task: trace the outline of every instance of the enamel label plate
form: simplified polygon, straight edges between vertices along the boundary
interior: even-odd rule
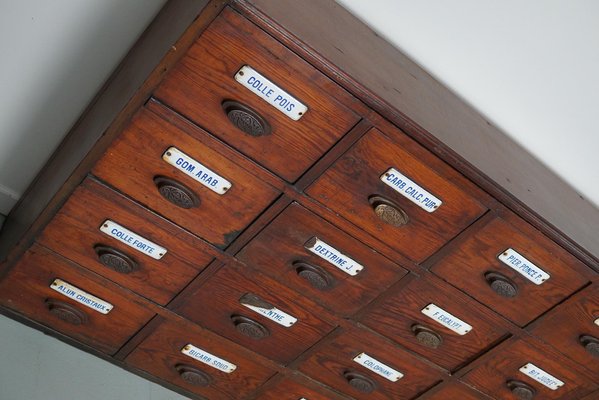
[[[392,382],[395,382],[402,378],[404,375],[400,372],[373,358],[365,353],[361,353],[352,360],[377,374]]]
[[[531,363],[528,363],[519,369],[519,371],[552,390],[556,390],[563,386],[565,383],[553,376]]]
[[[549,279],[551,276],[541,269],[511,248],[509,248],[500,254],[498,258],[501,262],[518,272],[528,280],[537,285],[540,285]]]
[[[285,327],[291,327],[297,322],[297,318],[294,317],[275,307],[264,302],[264,305],[252,304],[242,299],[240,300],[240,304],[265,317],[271,320],[276,323]]]
[[[316,237],[311,238],[304,246],[305,248],[319,257],[333,265],[349,275],[354,276],[364,269],[364,267],[349,257],[340,252],[339,251]]]
[[[102,314],[108,314],[113,309],[113,305],[86,292],[60,279],[55,279],[50,286],[50,288],[65,296],[94,310]]]
[[[465,335],[473,329],[472,326],[463,321],[439,307],[432,303],[421,310],[422,313],[432,319],[436,322],[447,328],[460,335]]]
[[[401,173],[393,168],[389,168],[384,174],[380,176],[380,180],[413,203],[427,212],[431,213],[437,210],[443,202],[435,196]]]
[[[195,180],[207,188],[220,195],[224,194],[231,188],[232,184],[227,180],[199,162],[184,153],[175,147],[171,147],[166,150],[162,157],[166,162]]]
[[[236,365],[229,362],[213,355],[210,353],[195,346],[191,344],[187,344],[180,352],[194,359],[225,373],[230,373],[234,371],[237,367]]]
[[[291,119],[295,121],[299,120],[307,112],[308,108],[303,104],[248,65],[241,68],[235,75],[235,80]]]
[[[146,255],[157,260],[162,258],[167,253],[166,249],[152,242],[114,222],[110,220],[106,220],[100,228],[101,232],[105,233],[105,234]]]

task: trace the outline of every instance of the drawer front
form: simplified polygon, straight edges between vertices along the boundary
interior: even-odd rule
[[[570,254],[537,231],[532,234],[523,233],[525,221],[518,220],[523,229],[513,225],[498,217],[494,219],[457,246],[458,247],[432,267],[433,272],[520,326],[524,326],[583,286],[588,281],[579,273],[585,266]],[[542,278],[544,272],[550,277],[538,285],[529,279]],[[507,265],[500,258],[506,259]]]
[[[410,399],[440,381],[440,375],[439,370],[378,336],[364,329],[355,328],[338,332],[324,343],[316,348],[299,364],[298,369],[307,375],[322,382],[327,385],[356,399]],[[404,375],[399,380],[391,381],[397,378],[398,373]],[[383,377],[372,369],[388,376]]]
[[[125,292],[117,286],[98,276],[92,274],[54,253],[38,245],[33,245],[17,264],[6,276],[0,284],[0,303],[32,319],[105,353],[113,354],[131,337],[154,316],[140,298]]]
[[[431,394],[427,394],[420,399],[425,400],[492,400],[492,398],[465,385],[460,383],[453,382],[444,385],[437,390],[437,388],[433,389]]]
[[[44,245],[87,268],[160,304],[166,304],[196,276],[212,259],[217,250],[173,224],[157,216],[93,179],[87,179],[73,194],[44,231],[39,240]],[[148,253],[144,244],[150,244],[157,249],[162,246],[167,252],[158,260],[153,257],[158,250]],[[105,221],[112,221],[116,225],[105,228]],[[122,228],[129,230],[134,234],[126,234]]]
[[[267,277],[246,268],[242,271],[230,265],[225,265],[177,309],[178,313],[193,321],[198,323],[217,333],[253,350],[262,355],[284,364],[290,362],[332,330],[331,316],[314,303],[291,291],[283,285]]]
[[[207,129],[212,133],[288,181],[293,182],[358,121],[359,117],[342,104],[354,101],[346,92],[311,66],[254,25],[230,9],[225,9],[162,82],[155,94],[157,98]],[[290,108],[299,109],[301,103],[309,109],[297,120],[293,120],[283,112]],[[237,75],[243,66],[249,66],[265,78],[259,77],[252,73]],[[250,84],[251,90],[236,80],[236,74],[244,84]],[[274,106],[268,103],[272,100],[277,100]],[[241,103],[231,105],[225,101]]]
[[[505,329],[500,328],[501,322],[499,317],[485,307],[475,302],[466,295],[429,275],[422,278],[415,278],[368,312],[360,321],[372,329],[394,340],[448,370],[455,370],[509,334]]]
[[[214,399],[238,399],[250,393],[274,375],[275,371],[268,367],[260,357],[241,347],[206,330],[186,322],[176,321],[165,321],[130,353],[124,362],[187,390]]]
[[[467,383],[498,399],[530,398],[539,399],[580,399],[597,387],[597,380],[586,375],[580,367],[563,357],[553,350],[532,339],[511,339],[505,345],[495,349],[487,362],[473,369],[462,379]]]
[[[396,250],[417,262],[424,260],[486,211],[485,207],[460,188],[451,182],[458,174],[451,170],[447,177],[442,177],[428,165],[433,163],[430,153],[417,157],[407,152],[404,148],[376,129],[372,129],[316,181],[307,191],[309,195]],[[392,167],[395,171],[388,172]]]
[[[550,312],[531,328],[530,332],[591,371],[599,377],[599,285],[595,284],[579,293],[574,297]]]
[[[254,399],[258,400],[341,400],[349,398],[340,395],[329,390],[322,385],[313,381],[309,382],[306,378],[302,377],[300,382],[297,377],[279,379],[275,384],[268,384],[269,386],[264,388],[264,391]]]
[[[404,269],[356,240],[298,204],[294,202],[238,254],[237,258],[241,260],[330,309],[344,315],[350,315],[370,302],[379,294],[406,273]]]
[[[113,186],[177,224],[198,235],[219,247],[225,247],[261,212],[271,203],[278,194],[276,190],[258,177],[242,168],[235,161],[235,155],[232,150],[208,135],[205,131],[188,123],[157,105],[151,105],[180,124],[175,126],[147,109],[141,110],[126,129],[107,151],[94,168],[93,173]],[[163,157],[168,158],[172,163],[167,162]]]

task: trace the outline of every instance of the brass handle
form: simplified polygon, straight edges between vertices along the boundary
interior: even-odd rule
[[[590,355],[597,357],[599,357],[599,339],[593,336],[589,335],[583,335],[579,337],[579,341],[580,343]]]
[[[212,380],[210,375],[198,369],[188,365],[182,364],[176,364],[175,369],[183,380],[191,385],[203,387],[208,386]]]
[[[422,325],[418,324],[414,324],[411,328],[418,342],[427,347],[435,349],[439,347],[443,342],[441,335],[434,331],[434,330]]]
[[[376,389],[376,385],[374,381],[368,377],[364,375],[354,371],[348,371],[343,374],[346,380],[350,386],[359,391],[363,393],[372,393]]]
[[[63,302],[59,300],[52,299],[48,299],[44,302],[50,313],[51,313],[58,318],[63,321],[77,326],[81,325],[87,322],[87,315],[83,312],[77,308],[67,303]]]
[[[517,285],[508,278],[500,273],[494,272],[487,272],[485,275],[485,279],[493,291],[502,297],[511,298],[515,297],[518,293],[518,289]]]
[[[112,247],[101,245],[96,245],[94,249],[98,257],[99,262],[105,266],[119,273],[128,274],[138,269],[138,263],[126,254]]]
[[[158,190],[161,196],[171,203],[181,208],[188,209],[196,207],[200,204],[200,199],[192,190],[179,182],[163,176],[158,176],[154,178],[154,183]]]
[[[529,385],[523,382],[516,380],[511,380],[505,383],[515,397],[520,400],[532,400],[536,393],[535,389]]]
[[[397,204],[381,196],[375,195],[369,197],[369,202],[376,216],[384,222],[395,227],[401,227],[405,225],[409,222],[409,218],[405,211]]]
[[[236,101],[230,100],[225,100],[222,104],[223,109],[228,118],[233,125],[248,135],[256,137],[268,135],[271,133],[271,128],[267,121],[258,113],[249,107]]]
[[[333,279],[330,274],[320,267],[303,261],[295,261],[293,264],[298,275],[307,281],[314,288],[322,291],[327,290],[331,288],[333,284]]]
[[[270,334],[269,330],[261,324],[247,317],[239,315],[232,315],[231,320],[238,332],[253,339],[258,340],[268,337]]]

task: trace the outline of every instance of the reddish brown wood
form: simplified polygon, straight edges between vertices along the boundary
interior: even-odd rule
[[[298,400],[302,398],[312,400],[342,400],[349,399],[326,388],[321,384],[303,377],[299,375],[278,379],[276,383],[268,386],[266,390],[251,399],[260,400]]]
[[[406,270],[351,237],[331,224],[294,202],[239,253],[235,256],[263,273],[268,275],[304,295],[343,315],[350,315],[368,304],[383,291],[405,274]],[[307,250],[304,245],[311,239],[316,237],[365,267],[358,275],[352,276]],[[320,291],[297,273],[301,262],[313,265],[322,270],[330,279],[330,286]]]
[[[141,298],[123,290],[116,285],[96,275],[82,273],[79,267],[56,254],[38,245],[34,245],[0,284],[0,304],[23,314],[36,321],[62,332],[75,339],[106,353],[113,354],[155,314],[146,307]],[[63,295],[50,288],[51,283],[58,278],[113,305],[113,309],[107,314],[102,314]],[[58,318],[50,312],[46,303],[49,299],[53,301],[65,303],[84,315],[84,321],[77,326]]]
[[[343,104],[356,101],[338,86],[264,32],[232,10],[228,9],[204,33],[156,91],[157,98],[196,122],[243,153],[262,164],[288,181],[294,181],[358,121],[359,117]],[[292,120],[235,81],[234,76],[243,65],[249,65],[309,107],[307,113],[298,121]],[[268,135],[254,137],[244,133],[231,124],[222,109],[222,102],[229,99],[238,101],[252,108],[268,121],[273,131]]]
[[[311,353],[298,367],[301,372],[357,399],[409,399],[429,388],[441,379],[441,374],[435,367],[428,365],[409,353],[392,344],[383,338],[364,329],[354,328],[346,330]],[[378,375],[353,361],[353,358],[363,352],[370,356],[404,374],[403,378],[396,382],[392,382]],[[375,382],[376,387],[375,391],[369,394],[360,392],[349,385],[344,375],[347,371],[354,371],[364,375]]]
[[[372,129],[312,185],[308,188],[307,193],[314,198],[379,239],[415,261],[422,261],[485,212],[485,207],[453,183],[451,173],[441,177],[435,170],[429,168],[427,158],[421,156],[416,157],[405,151],[402,146],[384,135],[376,129]],[[432,213],[425,211],[385,184],[379,178],[391,167],[398,170],[439,198],[444,203]],[[410,221],[404,226],[398,227],[390,225],[380,220],[375,214],[369,200],[372,195],[380,195],[396,203],[407,215]]]
[[[213,258],[218,252],[206,243],[175,225],[155,215],[96,181],[88,178],[77,190],[44,231],[39,240],[44,245],[87,268],[160,304],[164,305],[189,283]],[[166,255],[159,260],[154,259],[101,232],[99,227],[109,219],[167,249]],[[138,269],[128,274],[118,272],[101,263],[94,248],[98,245],[104,245],[115,249],[127,255],[138,264]]]
[[[239,399],[250,393],[272,376],[276,371],[267,366],[261,357],[236,344],[231,342],[193,324],[168,320],[163,323],[126,358],[125,363],[150,373],[187,390],[213,399]],[[189,343],[213,355],[236,365],[237,369],[230,373],[226,373],[181,353],[182,349]],[[182,379],[175,367],[182,364],[190,366],[201,371],[209,376],[210,382],[208,386],[202,387],[192,385]]]
[[[454,370],[465,364],[499,340],[508,335],[505,325],[498,316],[459,291],[430,275],[426,275],[419,279],[415,279],[392,295],[386,298],[384,302],[372,308],[359,320],[374,330],[390,338],[448,370]],[[465,335],[460,335],[420,312],[431,303],[460,319],[474,328]],[[433,331],[440,336],[442,343],[436,348],[428,347],[418,341],[414,329],[417,324]]]
[[[599,318],[599,285],[595,284],[579,293],[547,314],[530,329],[530,333],[545,341],[564,354],[592,372],[595,376],[599,376],[599,357],[586,350],[580,339],[584,335],[596,338],[597,342],[595,349],[599,348],[599,326],[593,322]]]
[[[232,150],[213,139],[203,130],[188,125],[186,130],[175,127],[147,110],[142,110],[94,168],[93,173],[138,201],[183,227],[220,247],[225,247],[261,212],[274,200],[278,193],[276,189],[264,183],[259,177],[239,167],[231,158]],[[216,193],[164,161],[161,157],[172,145],[232,183],[230,189],[222,195]],[[177,207],[160,195],[154,181],[156,176],[163,176],[176,180],[191,189],[199,199],[199,206],[188,209]]]
[[[586,269],[585,265],[537,231],[535,235],[524,234],[517,227],[526,224],[522,219],[515,227],[500,218],[496,218],[461,244],[455,250],[432,267],[433,272],[522,327],[582,287],[588,282],[582,274]],[[512,248],[549,274],[550,278],[540,285],[534,284],[511,268],[499,261],[497,257],[508,248]],[[508,298],[500,296],[491,289],[484,275],[489,272],[499,273],[510,279],[517,286],[518,294],[514,297]]]
[[[451,382],[439,386],[420,397],[419,396],[418,400],[488,400],[492,398],[475,390],[464,384],[457,382]]]
[[[579,366],[560,355],[556,351],[531,338],[529,339],[510,339],[509,345],[501,348],[501,351],[494,351],[494,357],[483,365],[476,368],[462,378],[466,383],[474,386],[497,399],[514,399],[513,395],[505,383],[510,380],[516,380],[521,381],[534,388],[536,392],[535,399],[580,399],[598,387],[599,383],[593,379]],[[518,370],[527,363],[531,363],[564,382],[564,386],[556,390],[552,390],[534,380]]]

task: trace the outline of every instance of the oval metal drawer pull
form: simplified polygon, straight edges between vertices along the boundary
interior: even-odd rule
[[[439,347],[443,342],[442,337],[438,333],[431,329],[425,326],[418,324],[414,324],[411,328],[418,342],[427,347],[435,349]]]
[[[87,316],[84,312],[73,306],[67,303],[58,300],[52,299],[48,299],[44,302],[50,313],[51,313],[58,318],[63,321],[77,326],[81,325],[87,322]]]
[[[520,400],[529,400],[533,399],[536,393],[535,389],[529,385],[523,382],[516,380],[509,380],[506,384],[516,398]]]
[[[401,227],[405,225],[409,222],[409,217],[401,207],[395,203],[381,196],[374,195],[368,198],[371,205],[376,216],[384,222],[395,227]]]
[[[517,296],[518,292],[517,285],[508,278],[500,273],[493,272],[489,272],[485,274],[485,278],[487,282],[493,291],[499,295],[503,297],[510,298]]]
[[[171,203],[181,208],[188,209],[196,207],[200,204],[200,199],[193,191],[184,185],[172,179],[161,176],[154,177],[154,183],[162,197]]]
[[[266,327],[259,323],[247,317],[239,315],[232,315],[231,319],[237,331],[244,335],[256,340],[259,340],[270,336],[270,332]]]
[[[363,393],[371,393],[375,390],[376,386],[375,382],[368,377],[357,372],[352,371],[348,371],[344,373],[344,377],[350,386]]]
[[[197,386],[204,387],[210,384],[212,380],[209,374],[188,365],[183,364],[179,364],[174,367],[184,381],[192,385]]]
[[[112,247],[101,245],[96,245],[94,249],[98,257],[99,262],[105,266],[119,273],[128,274],[137,270],[139,266],[135,260],[124,253]]]
[[[307,263],[303,261],[297,261],[292,264],[296,270],[297,274],[308,282],[314,288],[322,291],[327,290],[331,288],[333,283],[333,279],[330,274],[320,267]]]
[[[251,108],[238,102],[231,100],[227,100],[222,103],[223,110],[232,124],[245,133],[255,137],[268,135],[272,132],[270,126],[264,118]]]
[[[584,347],[587,352],[593,356],[598,357],[599,357],[599,339],[593,336],[589,335],[583,335],[579,337],[579,340],[580,344]]]

